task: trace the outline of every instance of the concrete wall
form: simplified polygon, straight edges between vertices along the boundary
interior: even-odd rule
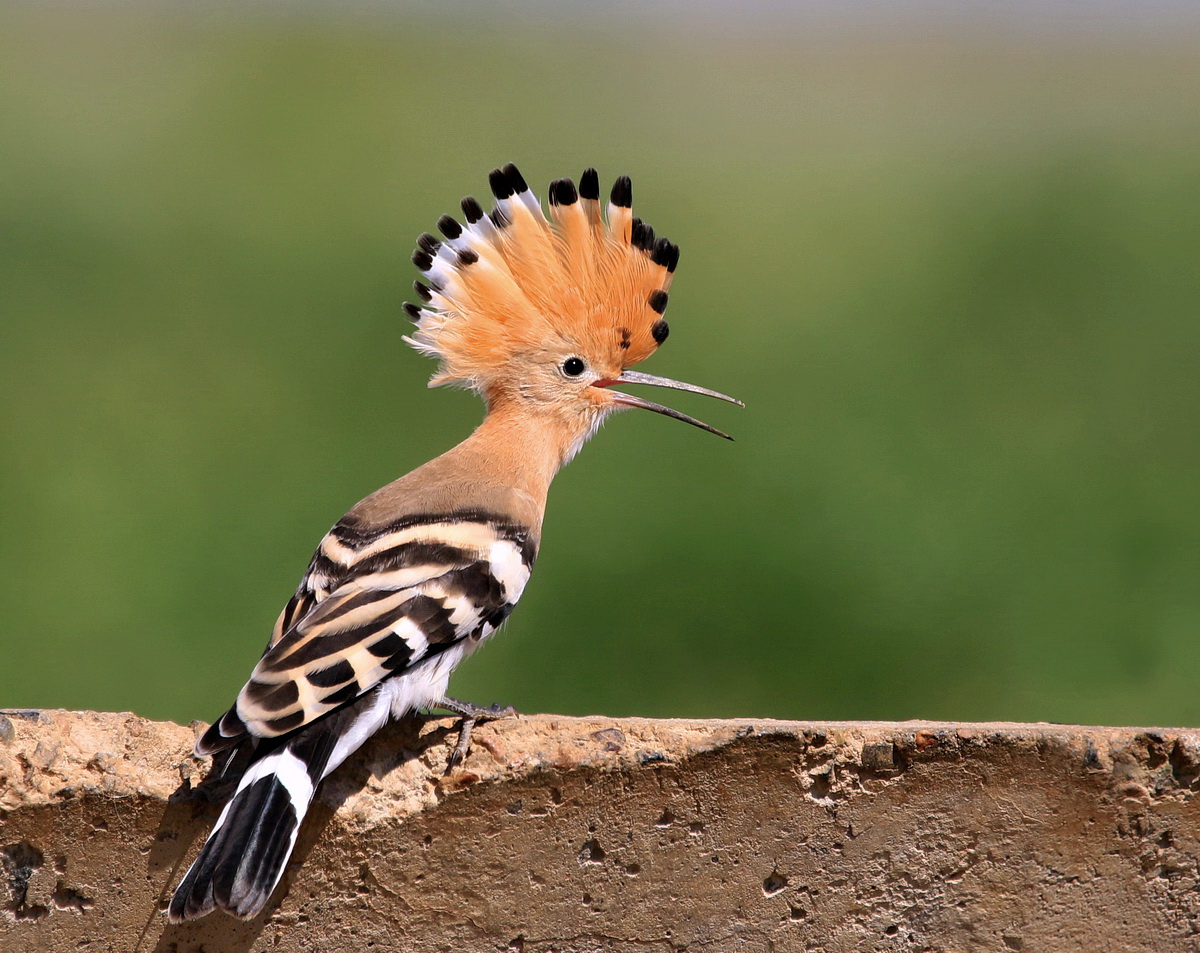
[[[1200,950],[1200,806],[1193,792],[1200,772],[1200,732],[992,724],[816,724],[764,721],[677,721],[529,716],[482,726],[467,764],[442,777],[454,733],[450,720],[397,726],[383,733],[325,786],[281,891],[263,916],[247,923],[216,914],[194,924],[169,928],[161,910],[215,813],[190,750],[195,730],[119,714],[51,712],[0,715],[0,950],[5,951],[405,951],[849,951],[853,950],[1116,951]]]

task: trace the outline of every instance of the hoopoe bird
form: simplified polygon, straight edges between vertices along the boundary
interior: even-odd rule
[[[168,906],[175,922],[201,917],[217,907],[247,919],[263,910],[283,873],[318,784],[388,721],[421,709],[444,708],[464,718],[449,770],[465,753],[476,720],[510,713],[468,705],[446,696],[449,677],[458,664],[498,630],[521,596],[535,562],[550,481],[615,410],[645,408],[729,438],[706,423],[648,400],[610,389],[617,384],[653,385],[740,402],[705,388],[630,370],[667,340],[665,309],[680,250],[633,215],[630,179],[617,178],[603,216],[597,172],[588,168],[578,183],[556,179],[549,188],[549,219],[514,165],[489,174],[496,205],[488,214],[473,197],[461,202],[466,225],[446,215],[437,222],[443,239],[424,233],[412,258],[425,279],[414,284],[423,305],[404,305],[417,330],[405,342],[441,363],[429,386],[452,384],[478,391],[487,405],[484,421],[464,442],[357,503],[323,538],[299,586],[276,622],[269,644],[234,703],[195,743],[196,756],[214,756],[214,772],[245,764],[235,790]]]

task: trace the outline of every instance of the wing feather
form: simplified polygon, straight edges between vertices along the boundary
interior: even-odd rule
[[[323,539],[297,591],[277,621],[270,643],[232,707],[197,743],[197,753],[209,755],[235,745],[247,735],[269,739],[294,731],[354,700],[388,678],[399,677],[464,640],[478,642],[496,630],[516,602],[529,575],[535,551],[523,531],[483,514],[434,516],[368,529],[343,520]]]
[[[239,695],[234,711],[248,732],[259,737],[276,737],[321,717],[395,675],[465,639],[490,634],[514,602],[499,575],[512,575],[508,566],[494,568],[490,559],[497,545],[506,545],[515,554],[518,548],[476,525],[403,530],[400,540],[372,539],[352,557],[343,543],[321,546],[320,555],[338,556],[348,578],[293,623],[267,650]],[[441,529],[449,539],[439,539],[432,529]]]

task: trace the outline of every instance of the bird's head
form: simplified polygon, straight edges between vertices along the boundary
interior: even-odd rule
[[[554,180],[549,188],[549,219],[514,165],[493,171],[489,181],[497,203],[489,214],[473,197],[462,200],[465,225],[446,215],[437,222],[444,238],[422,235],[412,259],[424,275],[414,286],[425,305],[405,305],[418,329],[407,342],[442,362],[430,385],[453,384],[477,390],[491,406],[519,406],[523,412],[549,416],[572,433],[576,450],[611,412],[628,407],[638,407],[676,418],[727,438],[720,430],[665,406],[613,389],[616,384],[644,384],[692,392],[739,404],[737,400],[708,389],[631,370],[666,341],[669,329],[663,316],[680,250],[631,213],[632,191],[628,177],[616,179],[604,216],[600,210],[598,173],[588,168],[577,187],[569,179]]]

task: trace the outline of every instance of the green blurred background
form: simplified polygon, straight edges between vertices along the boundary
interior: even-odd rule
[[[116,709],[179,720],[214,717],[234,698],[321,535],[355,500],[462,439],[482,413],[472,395],[424,388],[433,365],[402,344],[414,238],[467,193],[485,196],[487,170],[512,159],[538,187],[589,166],[634,177],[635,211],[684,249],[670,308],[671,342],[644,368],[744,397],[746,411],[682,395],[672,403],[736,434],[734,445],[648,414],[622,414],[555,483],[538,572],[504,635],[462,668],[451,687],[462,698],[568,713],[863,719],[909,717],[1196,724],[1200,716],[1200,35],[1185,21],[1060,21],[1042,9],[1032,24],[913,17],[787,15],[786,5],[737,15],[717,7],[311,6],[6,6],[0,20],[0,705]]]

